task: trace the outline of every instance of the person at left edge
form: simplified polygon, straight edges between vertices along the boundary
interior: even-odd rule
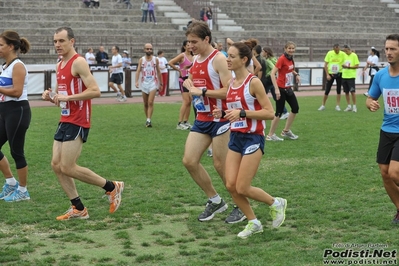
[[[0,149],[8,140],[11,153],[15,163],[19,180],[17,181],[13,175],[7,158],[0,150],[0,170],[6,179],[6,181],[0,194],[0,198],[7,202],[12,202],[25,200],[29,200],[30,196],[27,190],[27,185],[28,167],[24,153],[25,136],[31,120],[31,112],[28,100],[28,72],[26,66],[18,57],[19,52],[25,54],[30,50],[30,42],[25,38],[21,38],[17,32],[13,31],[4,31],[0,36],[0,58],[5,59],[0,76],[1,83],[0,90]]]

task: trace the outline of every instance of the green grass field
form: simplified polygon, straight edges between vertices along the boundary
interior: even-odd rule
[[[255,212],[264,225],[264,232],[242,241],[235,236],[247,223],[228,225],[223,222],[231,209],[204,223],[197,221],[198,214],[202,212],[207,199],[188,174],[181,162],[187,131],[175,130],[180,104],[156,104],[153,120],[153,128],[144,128],[145,120],[141,104],[105,105],[93,105],[93,122],[88,141],[84,146],[79,164],[88,167],[108,179],[125,181],[125,188],[122,204],[118,211],[112,215],[108,213],[109,204],[101,188],[77,182],[78,191],[90,214],[90,220],[56,222],[55,217],[66,211],[70,204],[50,167],[53,136],[59,117],[59,109],[52,107],[32,108],[32,123],[27,135],[26,154],[30,168],[28,184],[31,201],[12,203],[0,202],[0,265],[241,265],[255,266],[260,265],[323,265],[323,254],[325,249],[345,250],[340,243],[363,245],[370,243],[384,245],[386,250],[398,249],[398,228],[390,224],[396,210],[384,190],[375,157],[383,111],[372,113],[365,108],[365,97],[358,95],[358,113],[334,112],[335,95],[330,98],[325,111],[317,111],[322,97],[299,97],[300,111],[291,130],[300,137],[297,141],[267,142],[263,159],[253,183],[272,195],[286,198],[288,202],[286,222],[278,229],[272,229],[267,205],[251,202]],[[202,163],[209,172],[219,193],[231,205],[231,199],[213,168],[212,158],[203,155]],[[2,149],[11,162],[8,146]],[[277,133],[283,128],[285,121],[281,121]]]

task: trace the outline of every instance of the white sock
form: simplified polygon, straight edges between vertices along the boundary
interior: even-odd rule
[[[151,119],[149,118],[147,118],[147,122],[151,122]]]
[[[212,201],[212,203],[220,204],[219,203],[221,202],[221,198],[217,193],[216,195],[208,199]]]
[[[278,198],[277,200],[275,197],[274,202],[271,206],[276,206],[280,205],[280,201],[279,203]]]
[[[259,225],[261,224],[259,220],[256,218],[252,220],[249,220],[249,222],[253,222],[254,224]]]
[[[352,105],[348,104],[348,107],[351,108],[351,106]]]
[[[20,186],[19,185],[18,190],[24,193],[28,190],[26,189],[28,188]]]
[[[353,105],[353,108],[356,108],[356,105]]]
[[[10,177],[12,178],[7,178],[6,181],[8,185],[15,186],[17,181],[16,180],[14,177]]]

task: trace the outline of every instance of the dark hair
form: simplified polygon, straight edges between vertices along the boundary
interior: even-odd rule
[[[117,52],[119,52],[119,50],[120,50],[118,46],[114,46]]]
[[[255,52],[258,54],[260,54],[262,50],[262,47],[260,45],[256,45],[254,48]]]
[[[263,51],[264,51],[269,55],[267,56],[274,57],[273,50],[272,51],[271,47],[263,47]]]
[[[241,59],[245,57],[248,59],[245,65],[247,67],[248,67],[253,56],[252,53],[252,51],[249,46],[244,43],[240,42],[236,42],[231,45],[231,46],[236,48],[238,51],[239,55]]]
[[[57,29],[56,29],[55,33],[58,33],[64,30],[67,31],[67,36],[69,40],[73,38],[75,38],[74,35],[74,34],[73,30],[69,27],[63,26],[65,27],[60,27]]]
[[[250,39],[244,41],[244,43],[252,50],[257,44],[258,46],[258,40],[254,38],[250,38]]]
[[[26,38],[22,37],[21,39],[18,33],[14,31],[8,30],[9,31],[4,31],[0,36],[6,43],[8,45],[13,45],[14,47],[14,51],[16,52],[20,51],[22,54],[26,54],[30,49],[30,43]]]
[[[163,50],[159,50],[157,53],[158,56],[162,54],[163,52],[164,54]]]
[[[185,46],[187,45],[188,41],[189,40],[184,40],[182,44],[181,51],[183,53],[186,51]]]
[[[198,36],[200,39],[204,40],[208,35],[209,39],[209,44],[213,43],[212,42],[212,38],[211,31],[207,23],[203,21],[195,21],[191,23],[190,27],[188,27],[186,31],[186,35],[187,37],[190,33],[191,34]]]
[[[386,42],[387,40],[398,41],[399,43],[399,34],[391,34],[386,37]]]
[[[189,40],[184,40],[181,48],[181,53],[185,53],[186,51],[185,46],[187,45],[188,41]],[[193,55],[193,53],[191,50],[190,54]]]
[[[380,55],[379,51],[377,51],[374,47],[370,50],[379,58],[380,56]]]
[[[333,45],[333,48],[335,48],[339,47],[339,44],[337,43]]]

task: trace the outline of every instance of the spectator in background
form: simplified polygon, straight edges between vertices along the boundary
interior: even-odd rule
[[[336,92],[337,94],[335,111],[341,111],[340,106],[341,91],[342,77],[342,65],[346,56],[344,52],[340,50],[339,44],[334,44],[333,49],[329,51],[326,55],[324,60],[325,62],[324,66],[324,70],[326,74],[327,83],[326,84],[325,92],[323,97],[322,104],[318,110],[321,111],[325,110],[325,105],[332,86],[335,80],[336,82]]]
[[[223,43],[221,42],[217,42],[217,49],[226,56],[227,59],[228,55],[226,51],[224,51],[223,47]]]
[[[121,102],[125,102],[127,99],[125,95],[124,89],[122,88],[123,78],[123,63],[122,57],[119,53],[119,47],[117,46],[113,46],[112,49],[112,64],[113,65],[109,66],[109,71],[111,74],[109,85],[110,88],[114,90],[117,94],[117,100]],[[114,87],[116,83],[117,87]]]
[[[90,7],[90,5],[91,1],[89,0],[82,0],[82,1],[85,5],[86,7]]]
[[[132,8],[132,4],[131,4],[130,0],[124,0],[125,5],[126,3],[127,9],[131,9]]]
[[[213,28],[213,23],[212,16],[213,18],[213,13],[210,7],[208,7],[206,8],[206,12],[205,14],[207,19],[206,21],[211,31]]]
[[[191,68],[193,60],[193,55],[191,45],[187,40],[184,40],[181,49],[181,53],[174,58],[169,61],[169,66],[174,70],[178,71],[179,75],[179,85],[181,93],[182,99],[182,104],[179,113],[179,118],[178,123],[176,129],[185,130],[192,128],[189,122],[188,123],[190,113],[191,105],[192,100],[188,89],[183,86],[184,81],[188,78],[189,72],[187,71]],[[175,66],[179,63],[179,67]]]
[[[108,54],[104,51],[104,47],[100,45],[99,50],[96,54],[96,58],[95,58],[97,62],[97,64],[104,65],[106,65],[108,63],[109,59]]]
[[[135,79],[136,83],[135,84],[136,88],[140,88],[142,92],[143,101],[144,105],[144,110],[146,117],[146,122],[145,126],[148,128],[152,127],[151,119],[153,114],[154,106],[154,100],[156,93],[157,89],[163,86],[161,73],[159,67],[159,62],[157,58],[153,55],[153,47],[151,43],[146,43],[144,49],[145,55],[139,59]],[[141,84],[140,81],[140,74],[141,76]]]
[[[154,21],[155,25],[157,25],[157,24],[154,12],[155,8],[155,4],[154,4],[153,0],[149,0],[148,5],[149,18],[150,22]]]
[[[300,84],[300,75],[295,70],[295,65],[293,57],[296,49],[296,44],[288,40],[284,48],[285,52],[280,56],[270,74],[272,82],[274,86],[276,94],[276,112],[270,128],[269,133],[266,138],[267,141],[282,141],[283,139],[276,136],[275,132],[278,126],[286,101],[290,105],[291,111],[288,117],[284,128],[281,134],[282,137],[294,140],[298,139],[298,136],[291,131],[291,127],[297,114],[299,111],[299,105],[295,94],[292,88],[295,80]]]
[[[124,50],[122,54],[122,66],[124,69],[129,68],[130,68],[131,62],[131,58],[129,56],[129,52],[126,50]]]
[[[265,57],[266,63],[266,68],[265,73],[266,77],[266,81],[264,85],[267,95],[270,91],[275,102],[277,102],[277,100],[274,86],[271,80],[270,74],[272,69],[273,69],[277,61],[277,59],[274,55],[273,50],[269,47],[263,47],[261,54],[264,59]],[[284,106],[283,113],[280,118],[280,120],[284,120],[288,118],[289,114],[284,104]]]
[[[365,76],[367,68],[370,68],[369,71],[368,75],[370,76],[370,80],[368,90],[366,93],[363,94],[367,97],[368,97],[368,91],[369,91],[373,81],[374,76],[379,70],[378,66],[379,60],[379,56],[380,56],[379,52],[374,48],[376,47],[371,47],[370,54],[368,57],[366,64],[366,65],[363,70]]]
[[[91,0],[91,7],[99,8],[100,4],[100,1],[98,0]]]
[[[90,47],[85,55],[85,58],[87,62],[89,65],[96,64],[96,58],[93,52],[93,48]]]
[[[148,7],[149,7],[148,2],[148,0],[143,0],[143,3],[141,5],[142,17],[142,21],[140,22],[144,23],[143,22],[147,23]]]
[[[357,73],[357,69],[359,65],[358,55],[353,51],[349,45],[344,45],[343,49],[346,55],[344,59],[344,62],[342,66],[342,85],[344,90],[347,103],[347,108],[343,111],[347,112],[350,111],[357,112],[356,101],[356,88],[355,81]],[[351,94],[353,106],[351,106],[349,93]]]
[[[206,8],[205,7],[201,9],[200,12],[200,20],[205,21],[205,17],[207,20],[206,13]]]
[[[162,80],[162,85],[164,86],[160,86],[158,95],[161,96],[166,96],[167,85],[168,83],[168,71],[167,67],[168,63],[167,59],[164,56],[164,52],[161,50],[159,50],[157,54],[158,55],[159,67],[161,72]]]

